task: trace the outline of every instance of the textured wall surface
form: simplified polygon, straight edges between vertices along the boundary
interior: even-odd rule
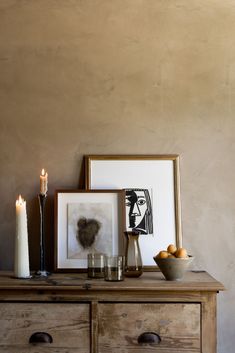
[[[81,172],[82,156],[86,154],[154,154],[177,153],[181,155],[181,188],[183,243],[196,258],[195,266],[208,271],[224,284],[228,290],[218,295],[218,353],[234,353],[235,339],[234,331],[235,323],[235,249],[235,189],[234,184],[235,162],[235,0],[12,0],[0,0],[0,189],[1,201],[0,224],[0,269],[13,269],[13,261],[15,225],[15,199],[20,192],[27,200],[31,262],[33,269],[38,267],[39,224],[37,194],[39,190],[39,176],[42,166],[49,172],[49,197],[47,208],[48,264],[53,265],[53,191],[58,188],[77,188]]]

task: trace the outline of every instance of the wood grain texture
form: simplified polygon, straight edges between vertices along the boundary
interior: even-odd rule
[[[32,353],[43,352],[63,353],[67,352],[78,353],[86,353],[90,352],[90,329],[89,304],[63,304],[19,303],[0,303],[0,352],[10,353],[17,352],[28,352]],[[34,332],[45,332],[51,335],[54,341],[51,344],[41,343],[34,345],[29,343],[29,339]]]
[[[145,290],[156,293],[170,291],[181,292],[186,291],[190,292],[201,291],[215,291],[224,290],[224,286],[207,273],[205,271],[199,272],[188,271],[181,281],[166,281],[161,272],[158,271],[154,272],[146,272],[139,278],[125,278],[125,281],[119,282],[108,282],[95,279],[91,280],[87,278],[87,274],[78,273],[60,274],[53,274],[47,279],[38,281],[37,279],[14,279],[11,272],[0,272],[0,291],[5,290],[23,290],[30,292],[34,290],[47,291],[51,290],[66,291],[73,291],[77,292],[79,290],[83,291],[89,289],[89,291],[115,291],[126,292],[133,291],[138,292],[144,289]]]
[[[98,314],[99,306],[97,301],[93,301],[91,307],[91,353],[96,353],[98,348]]]
[[[201,343],[200,340],[200,304],[184,304],[180,303],[176,304],[171,303],[165,304],[146,304],[107,303],[99,305],[99,353],[118,352],[116,353],[143,352],[166,352],[170,350],[172,352],[185,352],[190,353],[200,352]],[[138,344],[138,337],[144,332],[153,332],[158,334],[161,338],[161,342],[154,347],[154,345],[145,345],[144,346]]]
[[[124,353],[216,353],[216,296],[218,291],[224,289],[223,285],[205,272],[200,273],[188,272],[182,281],[165,281],[161,273],[145,273],[139,279],[127,278],[122,282],[106,282],[102,280],[89,280],[85,274],[52,274],[49,278],[39,281],[35,279],[26,280],[12,278],[12,273],[0,273],[0,353]],[[53,338],[53,344],[28,345],[28,340],[33,333],[40,331],[48,332]],[[138,336],[147,331],[153,331],[161,336],[161,343],[157,345],[138,345]]]
[[[201,315],[202,329],[202,352],[205,353],[212,353],[216,352],[217,342],[217,330],[216,309],[216,294],[212,294],[204,293],[203,295],[204,299],[202,302],[202,311]]]

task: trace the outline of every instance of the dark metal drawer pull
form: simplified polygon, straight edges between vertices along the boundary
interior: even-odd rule
[[[143,332],[138,338],[138,343],[141,344],[159,344],[161,342],[161,338],[157,333],[153,332]]]
[[[52,343],[53,341],[53,339],[51,335],[45,332],[36,332],[32,334],[29,340],[29,343],[35,344],[38,343]]]

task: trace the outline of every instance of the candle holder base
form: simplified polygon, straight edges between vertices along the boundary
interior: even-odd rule
[[[30,275],[25,277],[17,276],[14,275],[10,278],[19,279],[30,279],[33,277]]]
[[[35,272],[33,276],[35,278],[44,278],[49,276],[50,274],[51,276],[51,273],[47,271],[43,271],[39,270]]]

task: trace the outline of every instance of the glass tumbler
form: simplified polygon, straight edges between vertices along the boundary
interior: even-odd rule
[[[120,255],[117,255],[113,256],[105,256],[105,280],[108,281],[123,281],[124,279],[124,256]]]
[[[87,258],[88,262],[88,277],[91,278],[103,278],[104,276],[104,254],[98,253],[90,253]]]

